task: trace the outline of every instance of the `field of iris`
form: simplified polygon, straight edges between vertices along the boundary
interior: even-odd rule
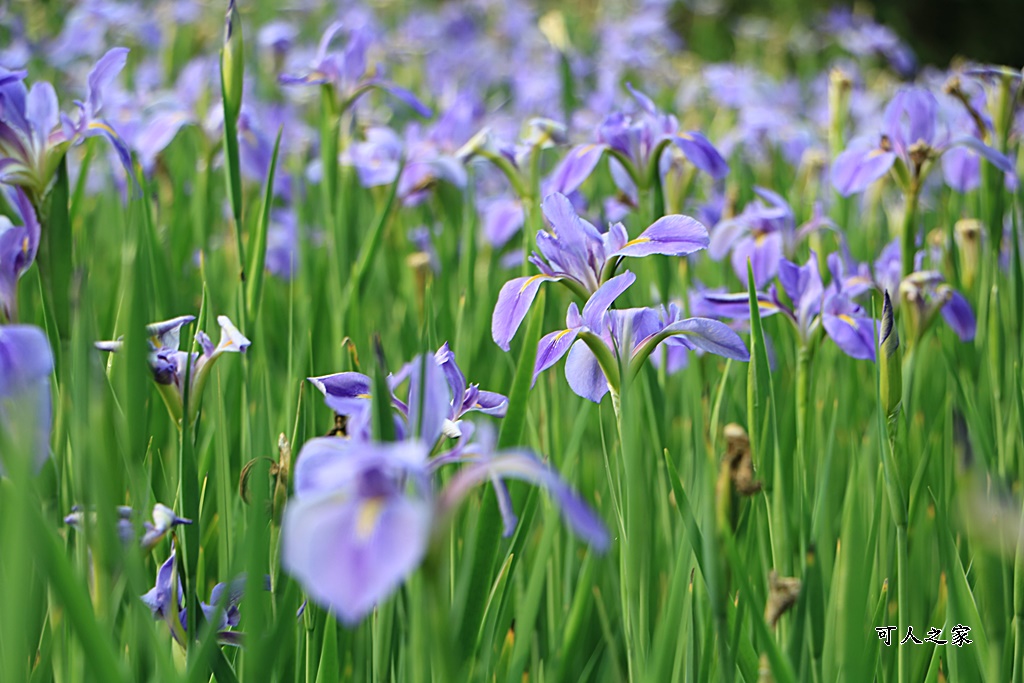
[[[835,10],[796,26],[757,17],[735,21],[733,61],[703,62],[672,27],[673,0],[555,4],[542,10],[522,0],[369,3],[87,0],[0,5],[0,681],[241,681],[509,681],[1010,681],[1024,683],[1024,301],[1021,70],[960,60],[944,69],[921,65],[898,35],[864,15]],[[717,18],[696,10],[692,39]]]

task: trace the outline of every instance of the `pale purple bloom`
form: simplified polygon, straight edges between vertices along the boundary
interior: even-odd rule
[[[76,119],[61,114],[53,86],[46,82],[37,82],[28,90],[24,83],[25,71],[10,72],[0,67],[0,182],[24,187],[38,206],[70,144],[79,142],[85,138],[100,135],[108,137],[127,172],[131,176],[131,159],[125,143],[112,127],[99,116],[103,101],[103,92],[122,69],[128,52],[126,48],[114,48],[100,59],[89,74],[86,101],[75,101],[79,111]]]
[[[580,312],[575,302],[569,305],[565,328],[548,334],[540,340],[533,373],[535,381],[539,373],[552,366],[566,353],[565,375],[570,388],[579,396],[598,403],[610,389],[608,378],[594,351],[580,335],[587,333],[587,340],[605,345],[612,357],[619,356],[627,363],[641,356],[645,358],[663,341],[667,346],[694,350],[699,349],[742,361],[749,360],[749,353],[742,341],[731,329],[717,321],[701,318],[682,319],[680,310],[674,305],[660,311],[651,308],[609,309],[614,302],[637,279],[633,273],[627,271],[609,280],[594,293]]]
[[[340,99],[340,104],[347,109],[363,94],[372,89],[377,89],[388,93],[403,102],[423,117],[431,117],[432,111],[409,91],[373,74],[367,62],[366,52],[370,45],[371,37],[368,29],[358,28],[349,33],[347,43],[342,51],[331,51],[331,43],[344,27],[340,22],[334,22],[328,26],[320,40],[316,53],[308,70],[303,75],[283,74],[278,78],[283,85],[330,85]]]
[[[507,398],[501,394],[480,389],[478,384],[468,382],[456,362],[454,354],[446,343],[431,357],[419,356],[388,377],[391,403],[406,421],[399,423],[399,434],[417,435],[426,442],[435,443],[442,435],[446,438],[458,438],[462,436],[460,426],[462,417],[471,412],[478,412],[496,417],[504,417],[507,407]],[[324,395],[326,405],[336,413],[350,418],[348,431],[350,435],[368,437],[369,415],[372,381],[365,375],[355,372],[344,372],[308,378]],[[407,381],[409,385],[407,400],[399,399],[394,392]],[[363,428],[353,430],[353,424]]]
[[[794,324],[801,344],[808,344],[813,338],[815,332],[820,326],[843,352],[856,359],[875,359],[874,335],[877,325],[854,300],[873,285],[861,267],[852,267],[836,254],[831,254],[828,259],[834,280],[828,286],[824,286],[818,268],[817,256],[812,252],[807,262],[800,266],[784,258],[780,260],[778,278],[788,303],[781,298],[774,284],[765,292],[756,293],[759,314],[763,317],[781,313]],[[704,292],[696,298],[693,308],[695,313],[745,321],[750,315],[749,294],[724,294],[716,292]]]
[[[172,543],[171,553],[167,560],[158,568],[154,587],[140,597],[143,603],[150,608],[153,618],[167,624],[175,641],[182,645],[187,633],[187,610],[183,608],[184,596],[180,581],[175,570],[176,551]],[[240,618],[238,607],[244,586],[244,576],[233,581],[229,584],[219,583],[213,588],[209,604],[200,601],[200,607],[206,620],[212,624],[216,618],[215,628],[218,632],[218,641],[223,644],[240,645],[243,633],[227,630],[238,625]]]
[[[468,447],[454,456],[442,454],[433,459],[438,463],[468,462],[438,495],[435,489],[434,465],[429,458],[429,445],[419,440],[385,443],[364,442],[323,436],[306,442],[295,467],[295,493],[285,510],[282,531],[282,564],[313,600],[332,609],[347,624],[356,624],[378,604],[392,594],[422,562],[433,538],[458,503],[478,484],[508,478],[523,479],[547,489],[561,508],[570,527],[599,550],[606,548],[609,539],[602,523],[556,474],[529,454],[521,452],[491,454],[478,447]]]
[[[713,228],[708,249],[709,256],[717,261],[724,258],[727,253],[731,253],[731,263],[738,278],[745,283],[747,277],[747,264],[749,259],[753,272],[756,286],[760,288],[776,276],[781,261],[793,238],[794,230],[794,220],[792,212],[786,200],[775,192],[762,188],[754,188],[760,198],[748,204],[740,214],[720,222]]]
[[[4,461],[12,462],[14,458],[26,458],[32,463],[31,470],[38,473],[50,455],[49,443],[52,420],[52,407],[50,389],[50,377],[54,369],[54,360],[47,337],[41,328],[24,325],[0,326],[0,430],[4,431],[16,452],[0,452],[0,476],[6,472]]]
[[[20,278],[30,267],[35,259],[40,240],[40,226],[34,209],[28,196],[21,187],[15,187],[8,194],[9,202],[20,217],[22,225],[15,225],[5,216],[0,215],[0,309],[7,320],[17,320],[17,285]]]
[[[532,253],[530,260],[541,272],[536,275],[517,278],[509,281],[501,288],[492,318],[492,337],[499,347],[506,350],[528,311],[541,284],[546,281],[566,281],[575,291],[593,294],[623,257],[640,257],[655,254],[683,256],[708,247],[707,228],[688,216],[672,215],[660,218],[634,239],[629,239],[624,226],[620,223],[612,224],[604,235],[578,214],[568,198],[558,193],[546,197],[541,208],[552,229],[537,232],[537,246],[540,254]]]
[[[1009,158],[985,144],[971,133],[953,139],[943,130],[939,115],[939,104],[934,95],[925,88],[915,86],[902,88],[895,94],[884,112],[881,141],[876,144],[866,137],[855,140],[834,161],[831,171],[832,185],[844,196],[862,192],[874,182],[883,177],[899,159],[916,181],[923,168],[924,161],[942,156],[952,148],[962,147],[984,158],[1005,173],[1014,173],[1014,166]],[[956,187],[969,187],[970,181],[963,178],[963,170],[955,168],[957,161],[956,156],[949,169]]]

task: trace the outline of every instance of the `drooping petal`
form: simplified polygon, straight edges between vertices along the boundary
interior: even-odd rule
[[[533,382],[535,382],[540,373],[552,366],[568,352],[576,338],[580,328],[571,328],[552,332],[546,335],[539,341],[533,375]]]
[[[422,561],[428,544],[433,516],[430,501],[405,495],[361,498],[339,501],[335,493],[329,491],[320,496],[291,499],[285,510],[282,527],[282,566],[299,581],[313,600],[332,609],[346,624],[355,624],[398,588]]]
[[[683,335],[686,342],[696,348],[728,358],[746,362],[750,359],[749,351],[739,336],[730,327],[718,321],[705,318],[690,318],[671,323],[665,327],[663,331],[673,334]]]
[[[658,219],[635,239],[629,241],[612,255],[638,257],[656,254],[676,256],[683,256],[708,247],[710,241],[707,228],[694,219],[684,215],[669,215]]]
[[[848,149],[837,156],[832,166],[830,175],[833,186],[843,196],[848,196],[865,191],[871,184],[885,175],[895,162],[896,156],[895,152],[887,152],[880,149],[859,147]]]
[[[102,107],[103,92],[123,69],[126,63],[129,50],[123,47],[116,47],[107,51],[97,62],[88,75],[87,110],[90,118],[94,117]]]
[[[604,332],[603,318],[613,302],[628,288],[636,281],[636,275],[627,270],[604,283],[590,298],[583,307],[582,318],[585,325],[597,334]]]
[[[961,341],[966,342],[973,340],[976,332],[976,320],[970,305],[964,296],[958,292],[952,291],[949,299],[941,309],[941,314],[944,320],[957,335]]]
[[[594,354],[584,342],[577,340],[570,349],[565,365],[565,375],[570,388],[578,395],[599,404],[603,397],[609,390],[606,378]]]
[[[1015,168],[1014,163],[1011,158],[989,146],[980,140],[972,136],[965,136],[955,139],[950,143],[950,147],[964,147],[974,152],[991,163],[997,168],[1005,173],[1015,173]]]
[[[541,274],[531,276],[516,278],[507,282],[501,289],[492,316],[492,337],[496,344],[505,351],[509,350],[511,341],[530,308],[541,284],[546,281],[558,281],[560,277]]]
[[[695,167],[717,180],[725,177],[729,171],[728,164],[722,155],[706,137],[697,131],[688,131],[673,138],[675,144]]]
[[[964,147],[955,147],[944,152],[941,158],[941,165],[944,180],[949,187],[961,193],[965,193],[976,189],[981,183],[980,162],[979,157]]]
[[[608,146],[597,144],[587,144],[575,147],[569,151],[552,173],[545,186],[546,193],[552,193],[556,192],[567,195],[575,191],[590,177]]]
[[[875,321],[869,318],[859,317],[846,313],[835,314],[827,312],[822,315],[822,323],[828,335],[843,352],[856,359],[875,361],[876,328]]]
[[[443,493],[441,503],[445,507],[453,507],[464,498],[467,492],[480,483],[493,477],[519,479],[544,488],[559,507],[564,519],[572,531],[599,552],[606,550],[610,541],[607,529],[601,520],[571,487],[567,485],[555,471],[538,460],[528,452],[501,452],[494,457],[485,459],[461,470],[454,476]]]

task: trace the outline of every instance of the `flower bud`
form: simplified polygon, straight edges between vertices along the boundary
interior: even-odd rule
[[[954,238],[958,252],[961,282],[967,290],[972,289],[978,271],[980,255],[981,223],[976,219],[961,219],[954,225]]]
[[[899,346],[899,336],[889,292],[885,290],[881,324],[879,364],[880,374],[880,394],[886,416],[890,424],[895,421],[901,408],[902,388],[902,356]]]
[[[225,21],[225,28],[224,41],[221,56],[221,75],[223,95],[225,103],[226,113],[231,119],[237,119],[241,107],[242,99],[244,68],[244,59],[243,36],[240,17],[236,5],[236,0],[229,0]]]

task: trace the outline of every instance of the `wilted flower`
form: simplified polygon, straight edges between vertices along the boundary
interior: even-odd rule
[[[899,285],[900,298],[904,303],[905,315],[909,316],[910,327],[918,338],[928,329],[938,313],[962,341],[970,341],[974,339],[976,328],[976,320],[970,305],[964,296],[945,283],[945,278],[937,271],[917,271],[904,278]]]
[[[54,369],[54,360],[47,337],[41,328],[24,325],[0,326],[0,428],[8,438],[6,442],[15,448],[15,452],[0,452],[0,476],[13,467],[14,458],[27,458],[32,464],[32,471],[39,472],[50,455],[49,442],[52,420],[52,410],[50,390],[50,377]]]

